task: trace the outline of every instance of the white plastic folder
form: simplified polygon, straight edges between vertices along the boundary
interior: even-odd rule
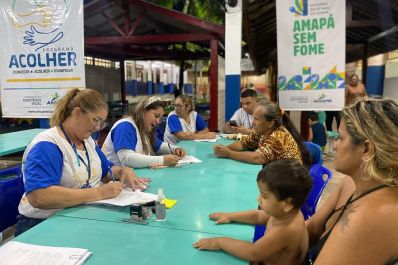
[[[154,201],[157,199],[157,195],[149,193],[143,192],[139,190],[134,191],[126,189],[123,189],[121,193],[117,197],[109,199],[101,200],[89,203],[90,204],[104,204],[118,206],[127,206],[133,204],[143,204]]]
[[[32,265],[45,265],[49,264],[56,265],[79,265],[83,264],[92,253],[86,249],[76,248],[54,247],[34,245],[12,241],[7,243],[0,248],[0,265],[23,265],[27,264]]]

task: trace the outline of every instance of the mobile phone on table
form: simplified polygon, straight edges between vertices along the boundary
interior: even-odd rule
[[[230,120],[229,123],[230,126],[237,127],[238,125],[236,121],[234,120]]]

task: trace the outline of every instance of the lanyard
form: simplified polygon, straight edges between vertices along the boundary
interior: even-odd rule
[[[80,188],[91,188],[91,186],[89,183],[89,181],[91,177],[91,168],[89,155],[84,140],[83,142],[83,146],[86,153],[87,164],[79,154],[78,155],[76,144],[72,143],[70,139],[66,133],[61,123],[59,126],[65,136],[66,139],[71,146],[75,153],[77,159],[78,165],[79,167],[80,165],[80,161],[85,165],[88,175],[88,177],[86,183]]]

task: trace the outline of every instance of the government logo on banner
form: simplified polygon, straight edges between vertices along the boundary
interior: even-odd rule
[[[9,0],[2,2],[0,9],[0,18],[1,24],[0,33],[3,39],[0,57],[0,72],[3,116],[8,117],[22,117],[45,118],[51,116],[55,103],[70,87],[85,87],[85,81],[83,39],[83,0]]]
[[[281,0],[277,2],[277,28],[278,50],[278,79],[279,103],[282,108],[289,110],[340,110],[344,105],[345,69],[345,1],[319,0]]]

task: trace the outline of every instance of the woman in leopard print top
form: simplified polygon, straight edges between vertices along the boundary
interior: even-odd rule
[[[268,100],[258,104],[253,113],[253,127],[255,131],[247,136],[245,136],[239,141],[237,141],[227,146],[219,145],[214,145],[214,152],[217,157],[228,158],[248,163],[265,165],[272,161],[283,159],[294,159],[309,167],[311,163],[309,154],[299,134],[287,115],[273,102]]]

